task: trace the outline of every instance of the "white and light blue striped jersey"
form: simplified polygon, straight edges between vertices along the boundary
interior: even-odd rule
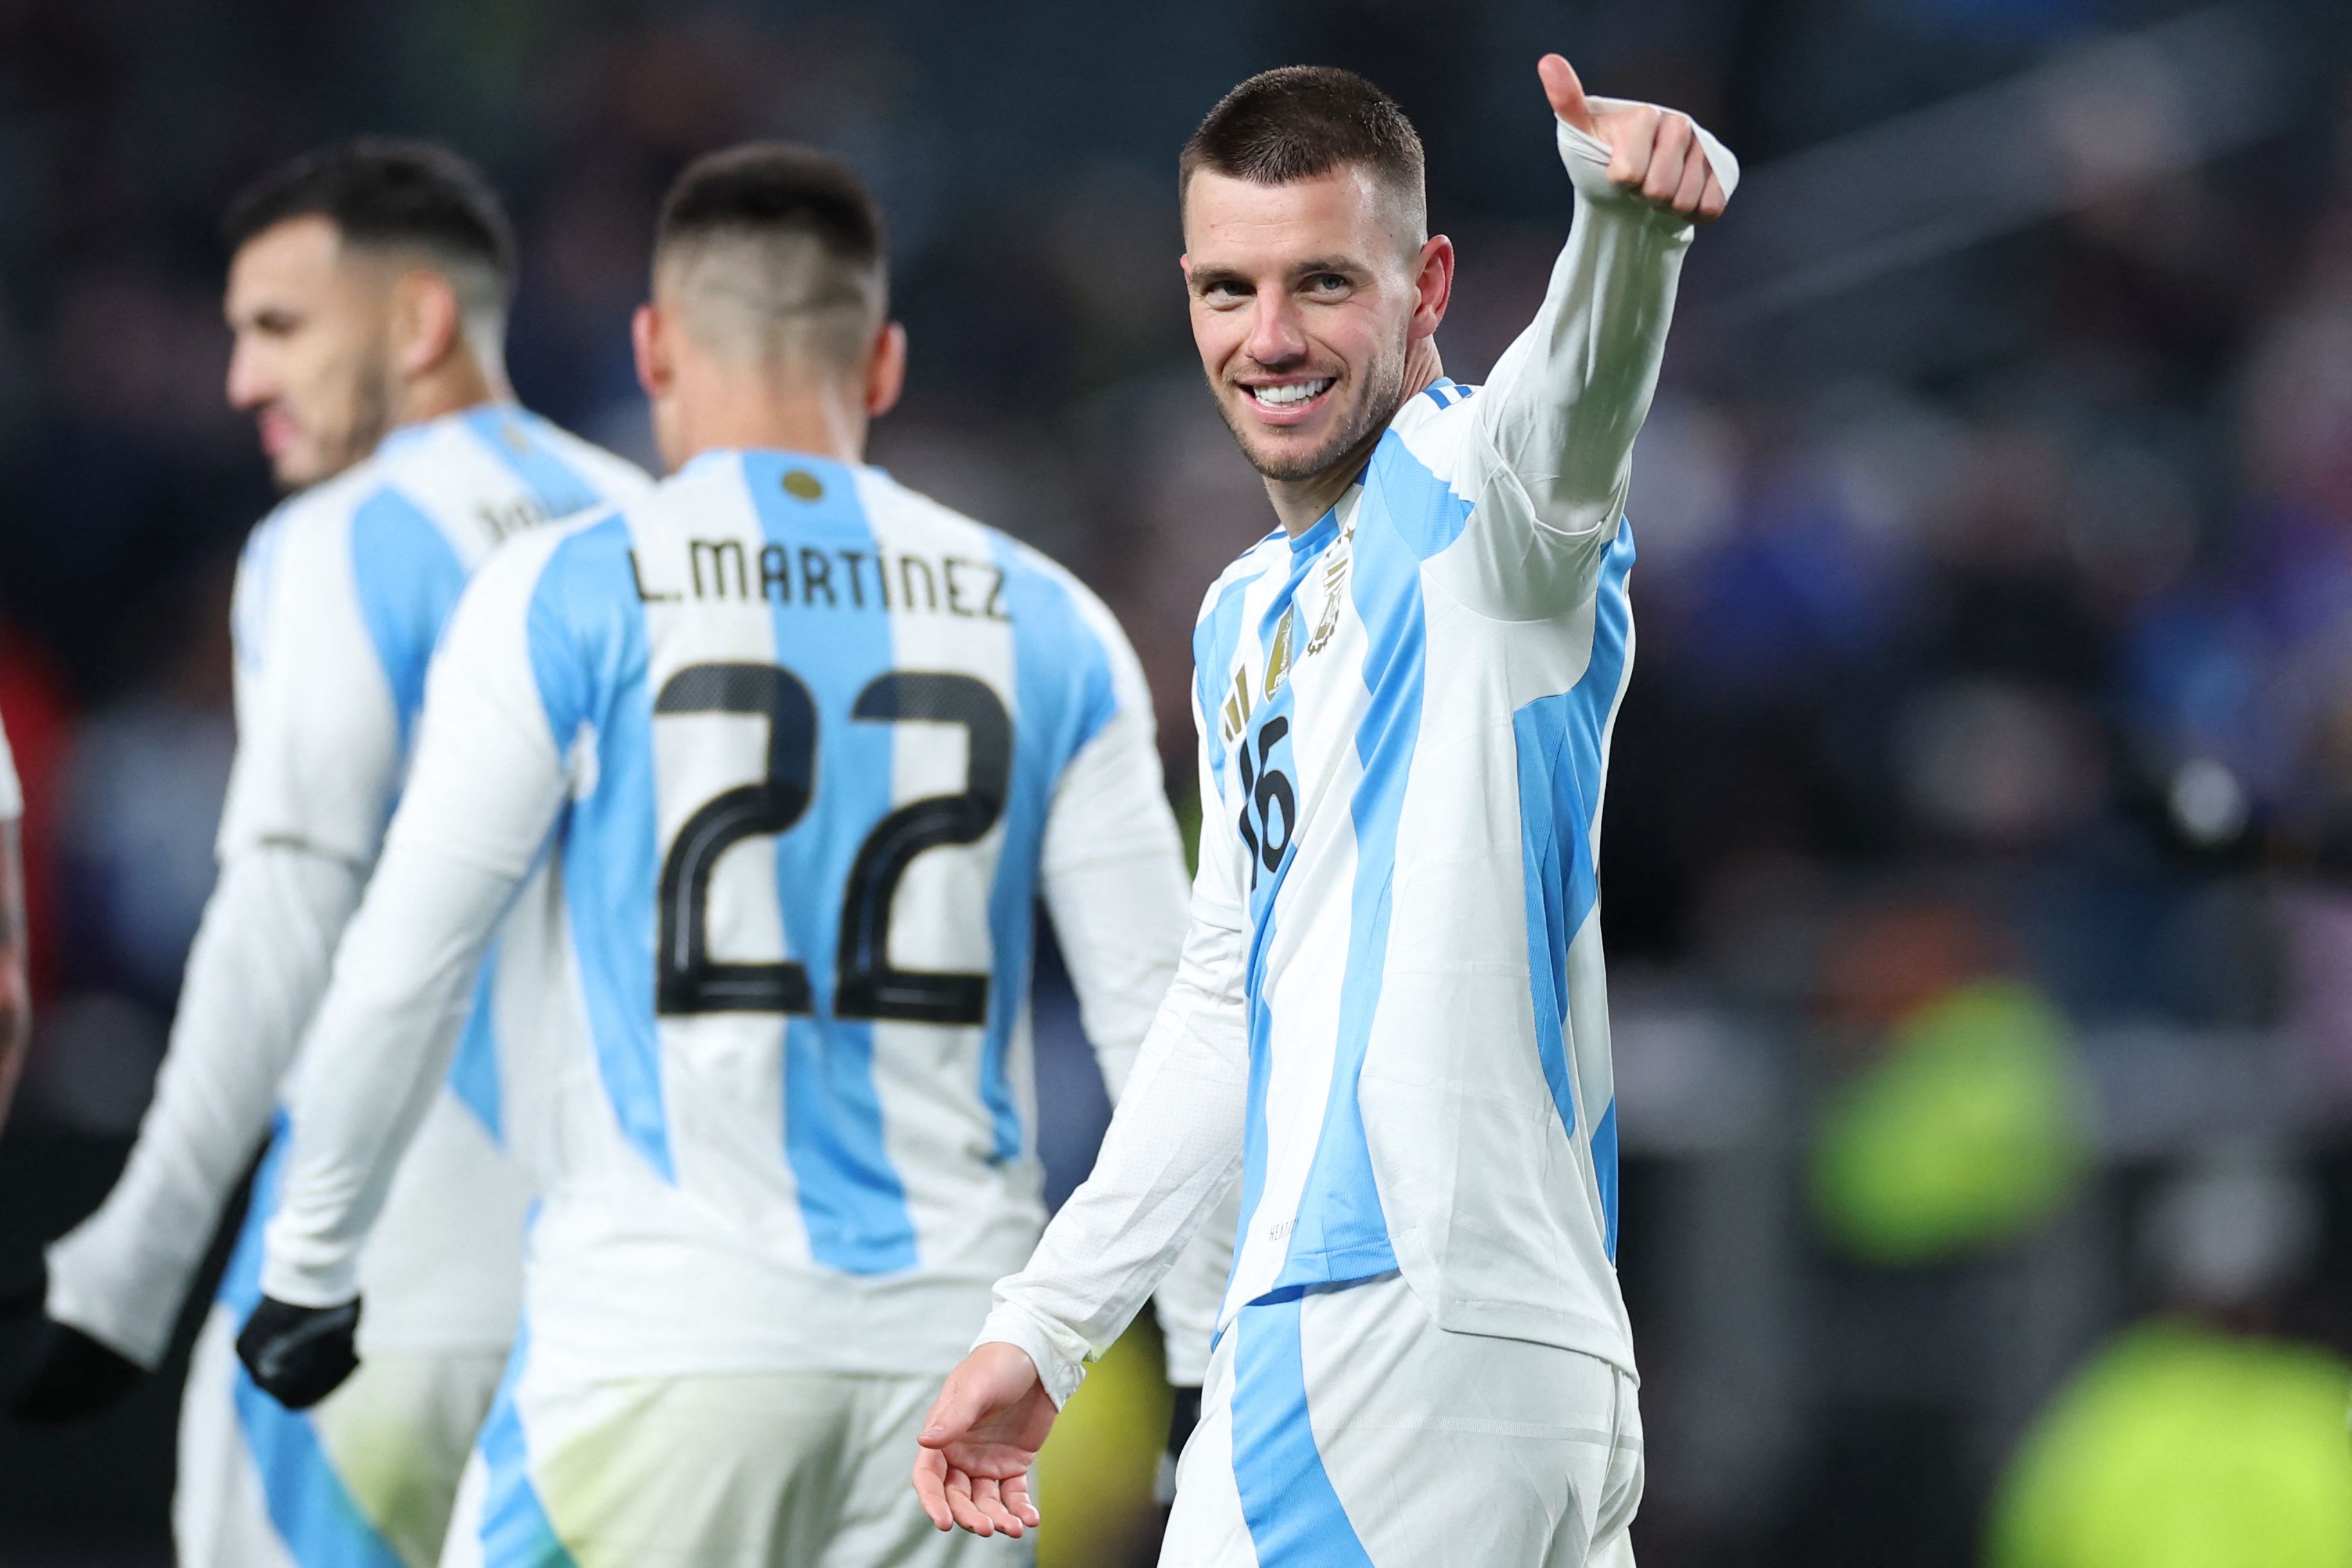
[[[1110,613],[1068,573],[1028,549],[865,467],[777,450],[704,453],[641,503],[515,543],[470,587],[435,667],[415,768],[378,883],[395,900],[409,863],[441,857],[515,879],[549,846],[545,896],[529,889],[500,935],[501,961],[557,1027],[527,1092],[537,1108],[513,1132],[543,1196],[530,1239],[526,1315],[534,1353],[614,1377],[753,1367],[932,1373],[953,1362],[984,1313],[990,1284],[1025,1256],[1043,1225],[1028,1005],[1034,909],[1045,900],[1116,1090],[1172,970],[1184,924],[1184,872],[1140,668]],[[382,1092],[350,1088],[342,1104],[298,1104],[297,1166],[269,1267],[301,1301],[318,1283],[364,1140],[334,1131],[381,1111]],[[408,931],[372,890],[339,972],[385,944],[373,967],[400,974]],[[354,1012],[333,1046],[346,1063],[367,1060],[366,1032],[392,1025]]]
[[[218,836],[225,857],[246,842],[288,839],[365,867],[373,862],[398,789],[430,654],[468,576],[497,543],[523,528],[643,492],[650,483],[641,470],[512,404],[487,404],[391,431],[370,456],[335,477],[289,497],[253,531],[241,559],[232,611],[239,746]]]
[[[430,657],[468,578],[500,542],[530,527],[645,492],[651,483],[640,469],[512,404],[490,403],[393,430],[365,461],[285,501],[253,533],[241,561],[232,612],[238,744],[218,839],[224,862],[255,842],[290,841],[364,870],[374,862],[403,779]],[[502,1345],[510,1334],[517,1303],[520,1215],[528,1199],[518,1173],[493,1151],[502,1118],[499,1046],[484,1008],[470,1019],[441,1107],[402,1176],[403,1197],[372,1249],[366,1270],[370,1344]],[[256,1300],[263,1213],[255,1213],[222,1288],[240,1315]],[[502,1212],[508,1224],[451,1224],[469,1203],[481,1217]]]
[[[1617,1215],[1616,1136],[1594,870],[1609,734],[1633,653],[1626,581],[1635,550],[1626,526],[1556,537],[1540,551],[1510,536],[1542,527],[1500,500],[1472,389],[1440,380],[1397,414],[1358,486],[1309,530],[1263,540],[1213,587],[1195,634],[1197,694],[1204,739],[1203,886],[1219,875],[1247,935],[1245,988],[1251,1065],[1240,1232],[1227,1311],[1280,1290],[1359,1280],[1401,1268],[1437,1302],[1444,1325],[1548,1340],[1631,1361],[1613,1266]]]
[[[1690,225],[1611,186],[1607,147],[1562,123],[1557,140],[1577,193],[1577,214],[1540,311],[1477,389],[1441,378],[1403,402],[1345,496],[1310,528],[1268,536],[1227,570],[1206,595],[1194,639],[1204,819],[1186,955],[1090,1180],[1063,1208],[1027,1270],[1003,1282],[984,1336],[1022,1345],[1060,1398],[1205,1212],[1222,1172],[1241,1164],[1241,1213],[1224,1321],[1248,1303],[1399,1271],[1441,1328],[1558,1344],[1633,1370],[1632,1343],[1616,1277],[1617,1137],[1595,868],[1611,732],[1634,652],[1627,586],[1635,547],[1623,514],[1632,444],[1652,399]],[[1727,193],[1738,166],[1699,132]]]

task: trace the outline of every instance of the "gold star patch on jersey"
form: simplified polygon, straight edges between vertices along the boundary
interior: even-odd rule
[[[1324,604],[1315,632],[1309,640],[1306,651],[1307,656],[1318,654],[1328,645],[1338,626],[1345,585],[1351,563],[1354,524],[1352,520],[1329,550],[1323,573]]]

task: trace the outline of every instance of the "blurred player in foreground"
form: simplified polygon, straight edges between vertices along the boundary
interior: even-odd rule
[[[238,747],[219,839],[220,876],[192,951],[169,1051],[127,1169],[100,1212],[49,1249],[47,1350],[13,1403],[21,1416],[56,1422],[97,1412],[160,1360],[228,1197],[264,1140],[398,792],[428,655],[470,570],[508,533],[646,486],[640,471],[515,407],[505,382],[501,337],[515,268],[509,229],[494,195],[472,168],[437,147],[361,141],[298,160],[244,195],[228,214],[229,402],[253,413],[278,482],[293,494],[251,536],[235,592]],[[293,1415],[262,1394],[236,1364],[230,1339],[257,1298],[261,1227],[271,1209],[281,1155],[274,1149],[257,1180],[246,1230],[197,1345],[183,1410],[174,1529],[182,1568],[426,1564],[435,1559],[474,1432],[489,1403],[517,1313],[525,1188],[497,1147],[500,1105],[490,1009],[476,1015],[458,1074],[426,1098],[432,1113],[363,1270],[371,1284],[366,1373],[313,1416]]]
[[[1239,1251],[1199,1428],[1183,1455],[1164,1564],[1623,1564],[1643,1471],[1631,1340],[1615,1277],[1616,1139],[1593,866],[1609,732],[1633,652],[1625,586],[1633,541],[1622,518],[1633,440],[1648,409],[1692,225],[1718,215],[1737,175],[1733,160],[1682,114],[1586,97],[1564,59],[1539,66],[1578,209],[1542,310],[1477,390],[1444,378],[1433,341],[1453,283],[1451,242],[1426,235],[1421,143],[1394,103],[1345,71],[1293,68],[1248,80],[1211,112],[1181,160],[1191,318],[1213,392],[1284,525],[1212,587],[1194,638],[1207,819],[1182,964],[1089,1180],[1057,1216],[1027,1270],[1002,1283],[985,1331],[927,1421],[914,1480],[935,1523],[987,1532],[1036,1522],[1026,1473],[1088,1356],[1112,1342],[1238,1164],[1244,1182]]]
[[[0,727],[0,1124],[5,1124],[29,1039],[30,1024],[30,992],[26,957],[28,937],[19,839],[22,797],[5,729]]]
[[[335,974],[311,1049],[332,1065],[304,1082],[284,1204],[269,1230],[261,1313],[290,1314],[281,1345],[248,1333],[258,1356],[338,1359],[304,1338],[365,1289],[352,1262],[422,1095],[441,1072],[440,1030],[519,882],[551,842],[557,885],[503,937],[504,962],[529,965],[573,1044],[520,1091],[554,1120],[529,1249],[523,1331],[469,1479],[446,1561],[509,1568],[675,1563],[856,1568],[1025,1559],[1026,1543],[939,1536],[904,1489],[904,1458],[933,1392],[984,1317],[992,1281],[1024,1257],[1042,1228],[1027,1002],[1035,901],[1050,910],[1106,1076],[1116,1093],[1174,968],[1184,924],[1184,872],[1139,666],[1108,612],[1060,567],[861,464],[868,425],[899,396],[907,340],[888,317],[881,216],[847,167],[805,149],[760,143],[707,158],[682,174],[659,218],[651,300],[634,323],[638,364],[670,476],[649,498],[515,544],[470,586],[434,665],[414,775]]]

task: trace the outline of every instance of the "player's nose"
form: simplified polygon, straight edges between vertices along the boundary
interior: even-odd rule
[[[228,407],[241,412],[260,407],[278,393],[278,380],[268,363],[268,356],[257,350],[245,334],[237,334],[228,347],[228,374],[222,389],[228,397]]]
[[[242,348],[234,348],[228,353],[228,372],[221,381],[221,395],[227,397],[229,409],[249,409],[254,403],[254,371]]]
[[[1251,359],[1268,368],[1280,368],[1305,357],[1306,337],[1294,306],[1286,298],[1268,299],[1263,291],[1253,311],[1252,329],[1245,348]]]
[[[230,407],[240,412],[250,410],[268,401],[275,393],[272,381],[254,353],[241,345],[232,350],[225,379],[225,396]]]

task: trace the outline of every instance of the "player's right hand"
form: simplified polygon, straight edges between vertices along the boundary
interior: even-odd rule
[[[237,1355],[257,1385],[289,1409],[307,1409],[341,1385],[359,1365],[354,1343],[361,1306],[358,1299],[332,1307],[302,1307],[263,1296],[236,1341]]]
[[[982,1537],[1001,1533],[1015,1538],[1042,1522],[1030,1494],[1030,1471],[1058,1413],[1028,1355],[1013,1345],[992,1342],[978,1347],[954,1370],[926,1420],[912,1479],[925,1513],[943,1531],[960,1526]]]
[[[93,1418],[108,1411],[145,1376],[144,1369],[99,1341],[71,1326],[44,1318],[26,1368],[8,1397],[9,1415],[28,1425],[58,1426]],[[0,1319],[41,1315],[46,1296],[46,1274],[37,1274],[32,1281],[0,1297]]]
[[[1654,209],[1706,225],[1723,215],[1728,195],[1714,172],[1689,116],[1639,103],[1617,104],[1602,110],[1589,100],[1575,70],[1561,55],[1544,56],[1537,68],[1548,99],[1559,119],[1612,149],[1608,177],[1618,189]]]

